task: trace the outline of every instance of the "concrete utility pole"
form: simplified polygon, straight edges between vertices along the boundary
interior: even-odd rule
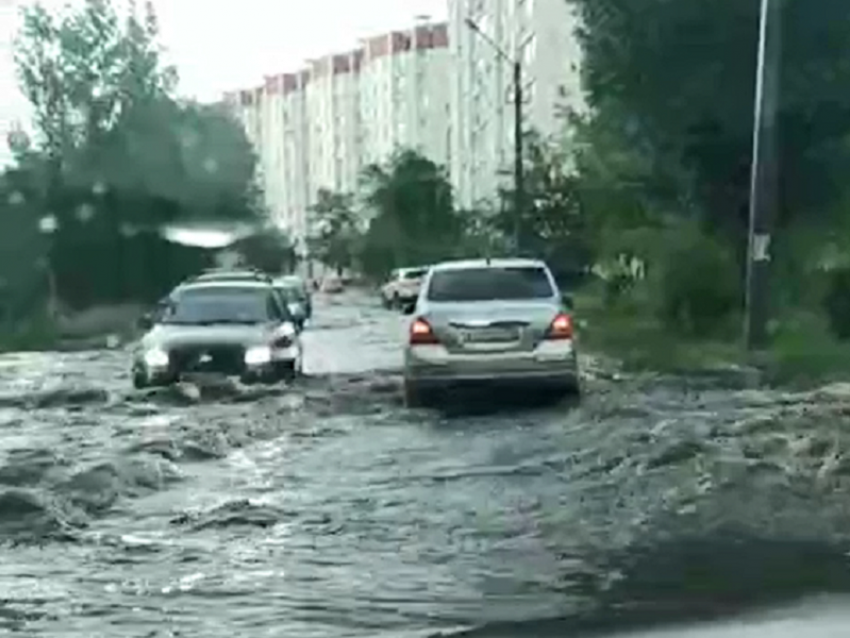
[[[522,225],[522,215],[525,209],[524,184],[523,150],[523,78],[521,62],[517,59],[513,61],[513,83],[514,129],[513,133],[514,155],[514,185],[515,189],[514,196],[515,203],[514,218],[514,244],[518,253],[522,247],[521,229]]]
[[[782,0],[761,0],[754,113],[753,147],[749,210],[750,220],[748,239],[748,250],[744,336],[747,349],[752,350],[764,347],[768,341],[768,323],[770,312],[770,244],[778,206],[778,182],[777,117],[780,99]]]
[[[523,83],[522,61],[518,56],[512,56],[505,52],[495,40],[481,30],[479,26],[472,19],[468,18],[465,21],[468,27],[490,45],[498,56],[512,66],[514,127],[513,135],[514,157],[514,197],[513,240],[516,252],[521,252],[521,238],[522,220],[525,204],[523,151]]]

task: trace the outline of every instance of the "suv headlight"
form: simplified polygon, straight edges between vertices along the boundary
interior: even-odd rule
[[[247,349],[245,353],[244,360],[247,365],[254,366],[268,364],[271,360],[271,349],[267,346],[256,346]]]
[[[153,368],[160,367],[167,367],[169,363],[169,356],[167,352],[160,348],[151,348],[145,352],[143,357],[146,365]]]

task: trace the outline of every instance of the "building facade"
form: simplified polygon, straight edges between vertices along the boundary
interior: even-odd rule
[[[397,148],[414,148],[440,165],[447,165],[450,158],[450,139],[451,121],[450,96],[446,82],[451,66],[447,24],[421,24],[408,31],[393,32],[364,40],[364,64],[360,79],[360,109],[362,117],[362,156],[364,164],[384,162]]]
[[[349,53],[333,55],[311,62],[305,91],[307,135],[306,147],[311,167],[308,185],[308,205],[314,202],[316,191],[321,188],[342,192],[350,192],[355,189],[361,164],[359,94],[359,79],[362,62],[362,51],[354,51]]]
[[[448,165],[459,205],[466,208],[490,208],[497,204],[496,195],[501,184],[510,184],[514,153],[513,60],[521,62],[524,94],[523,129],[538,131],[545,136],[560,133],[565,127],[562,114],[564,108],[580,109],[583,103],[579,71],[581,52],[574,34],[578,21],[568,3],[563,0],[449,0],[449,38],[452,58],[451,75],[452,148],[457,149]],[[481,33],[467,24],[470,19]]]
[[[267,77],[263,87],[227,94],[225,98],[244,127],[259,159],[259,178],[273,220],[300,243],[310,232],[309,210],[320,188],[356,194],[361,171],[367,164],[384,162],[399,147],[415,148],[439,164],[448,166],[451,156],[451,125],[450,92],[446,82],[451,66],[447,24],[419,24],[409,30],[389,33],[364,40],[360,49],[311,61],[304,71]]]

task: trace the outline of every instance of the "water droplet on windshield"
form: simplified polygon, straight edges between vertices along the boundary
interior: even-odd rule
[[[55,232],[58,228],[58,222],[55,216],[49,215],[42,218],[39,223],[39,228],[40,232],[48,234]]]

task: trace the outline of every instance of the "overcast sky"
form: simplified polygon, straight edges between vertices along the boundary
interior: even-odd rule
[[[224,91],[258,84],[264,75],[297,69],[303,60],[330,52],[355,47],[358,38],[411,24],[416,16],[427,15],[434,19],[445,19],[447,0],[243,0],[152,0],[160,18],[163,44],[167,47],[172,62],[177,65],[181,78],[181,93],[204,99],[215,99]],[[0,146],[0,162],[4,161],[6,133],[11,122],[27,118],[26,102],[17,90],[12,59],[11,44],[17,24],[17,6],[28,4],[30,0],[0,0]],[[44,4],[57,7],[66,3],[61,0],[45,0]]]

